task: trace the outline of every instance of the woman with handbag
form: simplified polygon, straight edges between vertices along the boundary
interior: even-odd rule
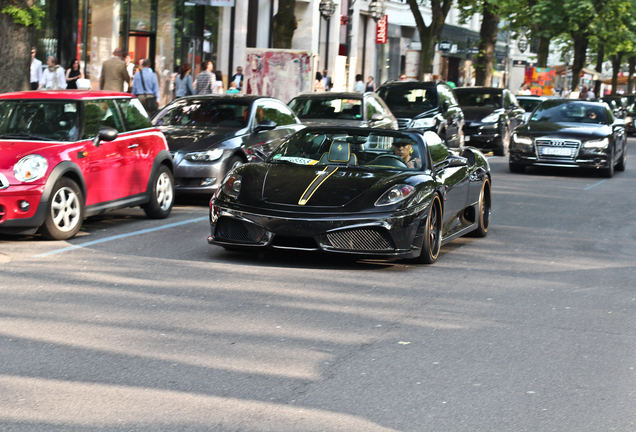
[[[175,80],[175,97],[178,98],[194,94],[194,90],[192,82],[191,69],[190,63],[185,63],[180,67],[180,72],[177,76]]]
[[[150,59],[144,59],[141,70],[133,77],[133,89],[132,93],[136,95],[146,110],[149,116],[151,116],[158,110],[159,90],[159,86],[157,78],[155,74],[150,67]]]

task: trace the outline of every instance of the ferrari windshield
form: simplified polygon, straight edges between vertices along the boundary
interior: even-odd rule
[[[377,170],[420,170],[426,165],[422,145],[408,134],[371,131],[358,131],[352,132],[331,130],[327,131],[323,129],[319,131],[313,130],[304,130],[295,134],[270,155],[268,162],[273,163],[287,163],[299,165],[331,165],[354,166]]]
[[[0,101],[0,139],[29,140],[56,141],[78,141],[78,106],[76,102],[57,100],[17,100],[13,99]]]
[[[289,107],[293,110],[300,119],[308,118],[313,119],[340,119],[357,120],[362,119],[362,99],[355,99],[326,96],[316,97],[298,97],[294,99],[289,103]]]
[[[247,126],[249,106],[248,102],[239,102],[223,100],[216,100],[208,98],[186,98],[176,101],[165,108],[153,119],[153,123],[158,126],[208,126],[242,128]]]
[[[606,118],[604,106],[602,104],[585,102],[553,101],[544,101],[536,110],[530,120],[530,122],[552,122],[575,123],[600,124],[606,124]]]

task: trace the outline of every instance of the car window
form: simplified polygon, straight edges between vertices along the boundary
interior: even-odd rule
[[[448,157],[449,153],[448,148],[444,144],[442,140],[436,133],[428,131],[424,134],[425,140],[429,150],[433,164],[435,165],[443,161]]]
[[[511,93],[507,91],[504,90],[503,94],[504,104],[504,108],[509,108],[509,107],[512,102],[511,97]]]
[[[541,99],[518,99],[518,105],[522,107],[526,112],[531,112],[541,103]]]
[[[113,128],[120,132],[124,132],[123,126],[118,114],[115,104],[113,100],[96,100],[84,102],[84,116],[85,120],[84,133],[84,138],[91,139],[97,136],[101,128],[108,127]]]
[[[284,105],[275,101],[269,100],[258,101],[255,114],[256,123],[259,124],[265,121],[273,121],[279,126],[292,124],[296,123],[293,113]]]
[[[292,100],[289,105],[299,118],[314,119],[362,119],[362,99],[354,99],[325,96],[323,97],[298,97]]]
[[[148,128],[153,127],[145,110],[138,99],[134,98],[130,99],[123,99],[117,100],[117,103],[123,116],[125,126],[128,131]]]
[[[457,97],[461,106],[474,107],[482,107],[501,108],[501,93],[499,92],[486,93],[467,90],[456,90]]]
[[[183,98],[175,101],[164,108],[153,118],[152,123],[158,126],[204,126],[238,128],[242,128],[247,126],[249,111],[249,106],[247,101],[230,101],[222,99],[218,100],[214,98]]]
[[[375,95],[371,95],[366,99],[367,119],[370,120],[373,114],[377,113],[385,116],[386,112],[384,108],[381,103],[377,100]]]
[[[18,139],[22,138],[32,140],[78,141],[78,102],[70,101],[48,100],[44,101],[32,100],[2,100],[0,104],[0,138],[4,137]]]
[[[574,102],[552,101],[548,100],[541,103],[535,110],[529,122],[553,122],[576,123],[601,124],[606,124],[607,118],[611,112],[603,106],[603,104],[580,102]]]
[[[378,94],[384,101],[393,113],[397,115],[413,116],[432,109],[438,107],[438,93],[435,87],[414,88],[410,87],[389,86],[378,89]]]

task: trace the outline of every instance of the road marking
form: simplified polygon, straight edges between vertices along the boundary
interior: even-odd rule
[[[592,185],[585,188],[584,189],[584,190],[588,190],[597,186],[607,181],[607,179],[600,181],[595,184]]]
[[[158,227],[141,230],[123,234],[116,235],[88,242],[70,246],[65,248],[55,250],[45,253],[33,256],[37,258],[49,256],[73,250],[97,244],[132,236],[144,234],[174,227],[201,221],[208,219],[207,215],[206,217],[202,217],[179,222],[169,224]]]

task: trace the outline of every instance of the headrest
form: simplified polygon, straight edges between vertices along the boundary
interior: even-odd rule
[[[345,163],[349,162],[351,155],[350,144],[345,142],[339,141],[335,141],[331,144],[328,156],[328,162],[334,162]]]

